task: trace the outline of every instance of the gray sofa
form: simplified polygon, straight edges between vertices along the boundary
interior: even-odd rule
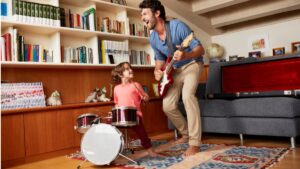
[[[243,64],[248,63],[253,63],[276,60],[284,58],[284,59],[300,57],[300,55],[291,55],[287,56],[282,56],[266,58],[254,59],[252,58],[229,62],[225,62],[211,63],[209,67],[208,80],[206,84],[199,84],[196,94],[199,100],[201,112],[202,128],[203,132],[214,133],[240,134],[241,144],[243,144],[243,135],[281,136],[290,138],[292,148],[295,148],[295,139],[300,133],[300,107],[299,90],[295,90],[287,95],[277,92],[246,93],[242,96],[240,93],[235,95],[222,93],[221,76],[222,66]],[[185,114],[184,106],[182,102],[179,102],[179,109]],[[168,120],[169,128],[174,130],[174,126]],[[300,77],[300,72],[296,72],[299,79]]]

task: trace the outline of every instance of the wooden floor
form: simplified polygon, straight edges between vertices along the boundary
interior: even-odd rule
[[[17,166],[10,168],[11,169],[76,169],[78,165],[81,161],[77,160],[69,159],[64,156],[60,156],[45,160],[26,164]],[[269,147],[289,147],[290,145],[289,138],[268,137],[250,136],[244,136],[244,146],[253,146],[260,147],[264,146]],[[300,147],[290,150],[288,154],[271,169],[300,169]],[[239,135],[231,135],[209,134],[204,134],[202,139],[204,143],[219,144],[240,145]],[[171,140],[173,137],[173,132],[168,132],[170,133],[166,133],[150,137],[153,139]],[[80,169],[93,169],[97,168],[106,169],[106,168],[113,169],[112,167],[102,166],[96,166],[88,162],[86,162]],[[134,153],[138,156],[144,153],[142,152],[140,153]]]

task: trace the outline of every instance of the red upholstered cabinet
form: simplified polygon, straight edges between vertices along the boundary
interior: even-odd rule
[[[249,92],[269,91],[280,90],[291,90],[300,89],[300,57],[296,58],[291,58],[276,60],[272,60],[261,62],[251,63],[247,63],[236,65],[223,66],[221,70],[222,80],[221,88],[223,93]]]

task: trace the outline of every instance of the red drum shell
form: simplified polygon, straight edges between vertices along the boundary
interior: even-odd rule
[[[138,124],[137,117],[137,109],[133,107],[116,107],[112,109],[112,122],[111,124],[115,126],[125,126],[123,127],[130,126],[134,126]]]
[[[89,113],[85,114],[83,114],[78,117],[77,117],[75,129],[80,133],[84,133],[93,125],[92,123],[97,117],[98,119],[98,115]],[[100,123],[99,119],[97,123]]]

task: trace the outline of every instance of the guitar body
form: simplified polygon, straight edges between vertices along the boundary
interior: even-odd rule
[[[173,80],[172,73],[174,69],[173,70],[172,65],[169,65],[172,59],[172,57],[168,57],[167,61],[166,62],[166,63],[162,69],[161,69],[163,73],[162,78],[160,81],[159,85],[158,83],[158,87],[159,95],[162,97],[166,95],[164,94],[166,94],[169,87],[173,82]],[[169,72],[166,68],[169,66],[171,66],[171,69],[170,67]]]
[[[173,80],[172,73],[174,69],[173,69],[172,65],[173,65],[175,61],[173,58],[173,56],[169,56],[166,61],[166,63],[161,70],[162,70],[163,74],[162,75],[162,79],[161,79],[159,84],[158,85],[159,96],[164,97],[167,92],[168,89],[173,82]],[[182,43],[180,47],[178,50],[182,51],[189,45],[193,38],[193,32],[185,38]]]

